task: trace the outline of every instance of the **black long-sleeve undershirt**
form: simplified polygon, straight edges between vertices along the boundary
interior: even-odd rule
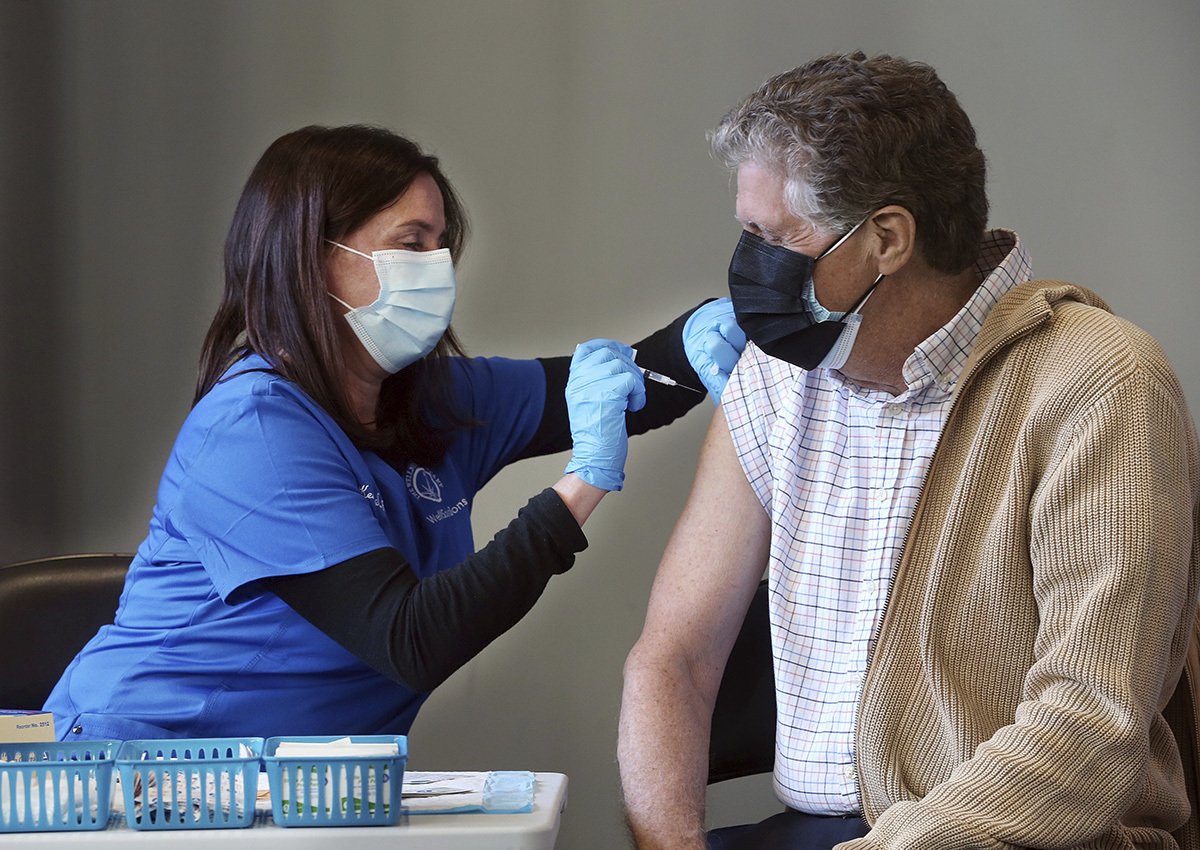
[[[497,534],[489,544],[454,567],[419,580],[397,550],[390,548],[377,549],[318,572],[270,579],[268,586],[290,607],[380,673],[418,692],[432,690],[532,609],[552,575],[566,571],[588,543],[581,529],[556,492],[549,488],[531,499],[509,526]]]
[[[316,572],[266,579],[263,585],[308,621],[381,674],[417,692],[430,691],[515,624],[533,607],[552,575],[565,572],[588,543],[580,527],[554,489],[547,489],[533,498],[491,542],[456,566],[419,580],[401,554],[393,548],[377,549]],[[519,459],[567,450],[572,444],[565,395],[570,357],[540,359],[546,379],[546,398],[540,424]],[[682,326],[692,311],[637,344],[637,363],[700,389],[704,387],[689,364],[682,343]],[[675,420],[704,399],[706,395],[647,381],[647,403],[640,412],[626,414],[629,434],[640,434]]]

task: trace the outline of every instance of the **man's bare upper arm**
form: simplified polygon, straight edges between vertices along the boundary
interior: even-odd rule
[[[691,493],[665,549],[650,597],[645,623],[638,650],[655,656],[681,658],[688,664],[697,686],[713,700],[731,648],[768,561],[770,529],[769,517],[750,486],[738,461],[723,413],[717,410],[706,436]]]

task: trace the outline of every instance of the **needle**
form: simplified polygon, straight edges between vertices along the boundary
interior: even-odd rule
[[[642,368],[641,370],[645,379],[659,383],[668,386],[675,387],[679,387],[703,394],[704,391],[682,384],[669,377],[648,369]]]

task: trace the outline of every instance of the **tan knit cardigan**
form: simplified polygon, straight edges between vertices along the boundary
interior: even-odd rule
[[[988,316],[962,379],[913,519],[871,655],[855,730],[859,785],[871,832],[838,848],[1147,848],[1200,847],[1194,813],[1197,740],[1191,683],[1200,672],[1193,638],[1198,585],[1197,505],[1200,492],[1196,436],[1179,383],[1157,344],[1140,329],[1112,315],[1096,295],[1066,282],[1034,280],[1010,291]],[[1179,678],[1190,648],[1190,676]]]

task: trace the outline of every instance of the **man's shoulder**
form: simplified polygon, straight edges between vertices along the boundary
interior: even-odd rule
[[[1153,336],[1133,322],[1114,313],[1105,301],[1095,292],[1077,284],[1057,280],[1035,281],[1024,283],[1013,294],[1029,293],[1024,296],[1029,301],[1045,300],[1052,320],[1046,323],[1047,337],[1061,345],[1070,346],[1087,345],[1079,354],[1085,356],[1090,354],[1099,358],[1130,357],[1140,360],[1165,360],[1160,344]]]
[[[1014,287],[997,304],[980,335],[980,348],[990,345],[999,348],[1006,340],[1012,342],[1013,350],[1037,361],[1029,365],[1065,384],[1081,382],[1095,386],[1124,380],[1139,373],[1181,395],[1177,378],[1161,346],[1153,336],[1133,322],[1115,314],[1098,294],[1080,285],[1059,280],[1031,280]]]

